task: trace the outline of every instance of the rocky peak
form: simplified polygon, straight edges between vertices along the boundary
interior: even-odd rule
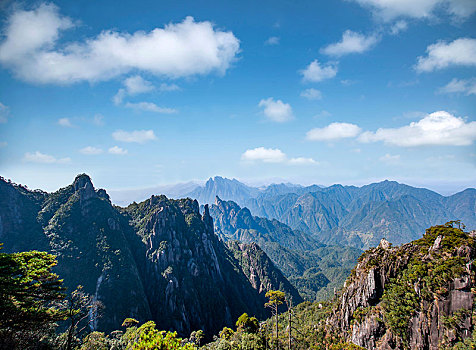
[[[75,179],[72,186],[75,192],[79,192],[81,202],[82,201],[87,200],[94,197],[97,197],[97,193],[96,193],[90,177],[86,174],[79,174]]]
[[[75,191],[77,191],[81,188],[85,188],[90,186],[93,187],[91,179],[87,174],[84,173],[82,174],[77,175],[73,183],[73,187]]]
[[[205,223],[207,230],[213,232],[213,220],[210,214],[209,208],[208,204],[205,204],[204,208],[204,212],[202,217],[202,221]]]

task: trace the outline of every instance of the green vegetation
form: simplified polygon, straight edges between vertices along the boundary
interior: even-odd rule
[[[466,260],[464,257],[450,254],[457,248],[462,246],[475,247],[474,239],[470,237],[460,229],[452,227],[453,221],[446,224],[429,228],[423,238],[415,241],[415,245],[420,248],[411,257],[407,266],[387,285],[382,299],[386,325],[406,344],[408,340],[408,328],[410,318],[417,312],[423,310],[422,305],[425,301],[430,302],[447,293],[447,284],[453,279],[460,276],[464,272]],[[439,246],[427,254],[439,236],[441,240]],[[448,329],[453,317],[449,317],[445,325]]]
[[[0,252],[0,338],[5,347],[18,348],[30,346],[31,343],[48,343],[48,335],[54,330],[57,321],[64,319],[66,315],[58,304],[65,296],[62,281],[51,271],[56,264],[55,256],[43,252],[31,251],[27,252],[10,254]]]

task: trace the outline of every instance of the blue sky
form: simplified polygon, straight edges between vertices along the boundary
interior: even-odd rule
[[[388,1],[384,0],[312,1],[75,1],[51,2],[6,1],[1,7],[0,74],[0,175],[31,187],[52,190],[69,184],[78,172],[91,174],[96,185],[108,189],[141,188],[218,176],[234,177],[251,184],[289,181],[304,184],[361,184],[388,179],[433,189],[447,194],[476,184],[476,2],[469,0]]]

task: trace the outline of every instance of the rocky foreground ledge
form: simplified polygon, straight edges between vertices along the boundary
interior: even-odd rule
[[[359,258],[359,262],[348,279],[331,316],[326,321],[329,332],[342,336],[347,341],[368,349],[436,349],[447,348],[459,341],[471,336],[474,325],[475,315],[473,310],[475,274],[474,258],[476,254],[475,231],[468,233],[452,226],[460,223],[451,222],[446,224],[429,228],[423,238],[395,248],[387,240],[382,240],[378,247],[368,250]]]

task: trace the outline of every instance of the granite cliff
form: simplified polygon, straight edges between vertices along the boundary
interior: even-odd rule
[[[331,315],[326,321],[328,331],[332,334],[338,334],[346,341],[368,349],[427,349],[432,350],[449,348],[456,343],[471,336],[474,326],[474,292],[475,280],[474,259],[476,255],[475,232],[469,234],[449,224],[432,227],[427,230],[423,238],[399,247],[392,247],[388,241],[383,240],[378,247],[370,250],[363,254],[348,280]]]
[[[171,200],[164,196],[154,196],[140,203],[134,203],[125,208],[113,206],[105,190],[95,189],[89,176],[83,174],[77,176],[72,184],[53,193],[29,190],[25,187],[0,179],[0,242],[4,243],[4,252],[15,252],[31,250],[45,250],[56,255],[58,262],[56,270],[70,292],[78,285],[82,285],[85,291],[104,304],[103,317],[93,324],[93,328],[108,331],[118,329],[125,317],[132,317],[141,321],[154,320],[160,329],[174,330],[184,337],[194,330],[202,329],[210,336],[225,326],[231,326],[243,312],[262,318],[268,316],[264,307],[263,285],[254,285],[234,254],[214,233],[213,222],[207,207],[201,216],[198,201],[189,199]],[[261,262],[269,260],[262,251],[251,250],[246,253],[256,262],[254,266],[265,280],[267,274],[277,276],[281,273],[271,264],[266,265],[266,272]],[[283,285],[286,292],[299,298],[299,294],[281,274],[279,279],[268,279],[265,287],[276,289]],[[254,253],[260,253],[256,259],[250,256]]]

